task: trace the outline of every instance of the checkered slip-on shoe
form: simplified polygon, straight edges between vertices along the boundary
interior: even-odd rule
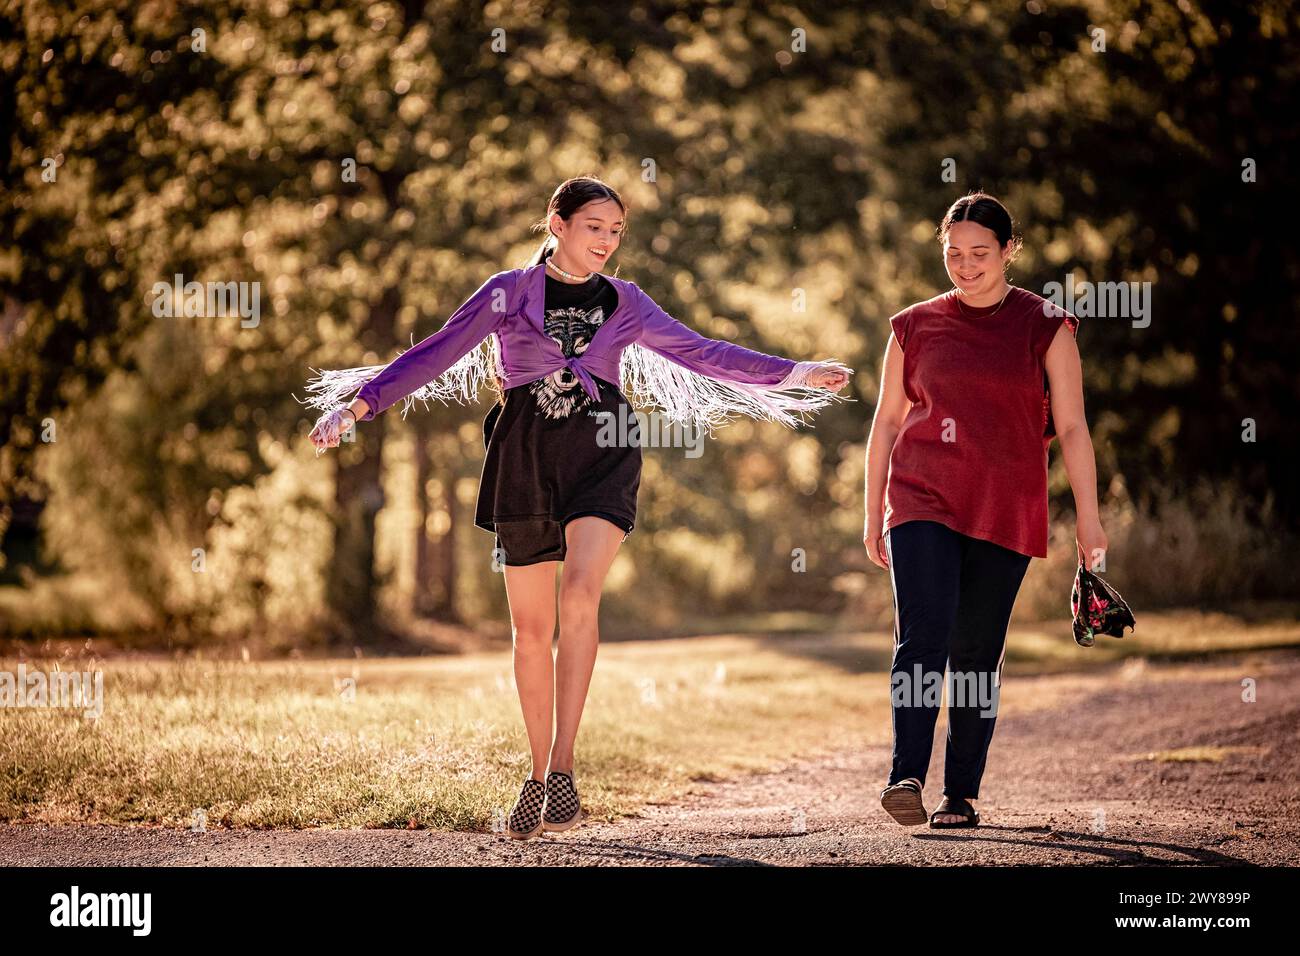
[[[552,771],[547,774],[545,807],[543,815],[543,826],[546,831],[566,831],[581,822],[584,817],[572,772]]]
[[[543,830],[542,815],[546,786],[540,781],[530,777],[524,783],[517,800],[507,820],[506,832],[509,837],[516,839],[529,839],[539,834]]]

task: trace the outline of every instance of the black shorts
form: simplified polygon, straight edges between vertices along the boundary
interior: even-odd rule
[[[572,515],[561,521],[548,517],[503,520],[496,523],[496,556],[499,563],[508,566],[522,566],[549,561],[562,561],[566,558],[567,544],[564,531],[569,521],[579,517],[594,515],[606,519],[624,531],[623,541],[632,532],[634,522],[625,516],[613,515],[606,512],[591,511]]]
[[[594,402],[584,393],[575,397],[573,410],[563,417],[545,414],[539,402],[533,382],[507,390],[505,404],[495,404],[482,422],[486,452],[474,524],[496,536],[496,562],[509,566],[520,566],[549,561],[564,561],[566,550],[564,527],[574,518],[590,515],[602,516],[624,531],[624,541],[635,526],[642,459],[640,444],[633,438],[621,444],[600,444],[597,439],[603,427],[609,435],[607,414],[631,416],[630,405],[616,386],[597,378],[600,400]]]

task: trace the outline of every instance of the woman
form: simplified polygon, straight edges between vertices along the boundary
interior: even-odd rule
[[[325,413],[311,433],[318,450],[339,444],[341,430],[371,419],[401,398],[470,401],[484,381],[495,379],[503,396],[483,421],[486,450],[475,523],[496,535],[496,559],[503,565],[514,640],[514,670],[533,766],[506,823],[508,836],[526,840],[545,830],[567,830],[584,817],[573,776],[575,740],[598,648],[597,613],[602,586],[619,546],[634,527],[641,468],[639,437],[622,385],[682,424],[711,428],[738,412],[795,426],[801,414],[836,400],[851,372],[838,362],[797,362],[702,337],[668,315],[633,283],[601,274],[620,245],[626,226],[626,207],[614,189],[590,176],[563,182],[552,196],[545,219],[536,225],[550,232],[527,267],[495,274],[452,315],[445,326],[385,367],[323,373],[308,387]],[[557,618],[556,571],[565,564],[558,597],[559,650],[552,660],[552,637]],[[346,409],[335,407],[359,385],[359,392]]]
[[[895,643],[891,677],[894,742],[892,768],[881,804],[900,824],[915,825],[927,820],[922,797],[940,700],[917,685],[942,686],[945,662],[951,672],[943,800],[930,819],[931,828],[978,826],[976,800],[994,727],[1008,623],[1015,597],[1031,557],[1047,556],[1047,447],[1057,435],[1076,503],[1078,552],[1091,563],[1103,557],[1108,543],[1098,517],[1094,453],[1085,418],[1076,319],[1033,292],[1010,285],[1003,274],[1019,248],[1008,210],[993,196],[975,192],[953,203],[938,230],[952,290],[894,314],[867,452],[865,545],[871,561],[891,573],[895,611]]]

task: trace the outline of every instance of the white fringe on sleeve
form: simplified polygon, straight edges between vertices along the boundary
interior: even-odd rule
[[[798,362],[785,379],[774,385],[761,385],[720,380],[690,370],[637,343],[631,343],[622,352],[620,372],[622,386],[634,404],[656,407],[671,421],[690,427],[698,427],[708,434],[738,414],[775,422],[793,428],[807,423],[805,414],[836,402],[853,401],[836,393],[807,385],[808,374],[821,365],[829,364],[852,375],[852,370],[836,361],[818,362]]]
[[[505,374],[501,363],[496,334],[490,334],[478,345],[463,356],[438,377],[405,396],[401,411],[402,418],[420,400],[427,409],[429,401],[438,401],[445,405],[452,401],[462,404],[473,404],[482,387],[492,380],[494,372],[504,380]],[[385,369],[387,364],[338,370],[312,371],[317,373],[308,380],[306,390],[310,396],[303,404],[329,412],[346,405],[359,389]]]

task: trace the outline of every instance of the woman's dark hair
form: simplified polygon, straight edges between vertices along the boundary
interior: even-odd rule
[[[551,216],[558,213],[565,221],[586,204],[593,201],[613,200],[624,214],[624,223],[619,235],[626,233],[626,206],[616,190],[595,176],[581,176],[568,179],[559,185],[549,201],[546,215],[533,224],[531,232],[547,231],[547,235],[535,252],[525,264],[525,268],[541,264],[556,249],[557,241],[549,226]],[[505,404],[504,382],[494,373],[492,382],[500,404]]]
[[[950,206],[939,227],[938,236],[940,243],[945,240],[953,224],[962,221],[971,221],[987,228],[995,234],[1001,248],[1010,247],[1008,262],[1014,259],[1021,249],[1022,239],[1015,231],[1011,214],[998,199],[984,192],[976,191],[963,196]]]
[[[558,213],[567,222],[577,210],[592,201],[613,200],[625,214],[623,232],[626,232],[626,206],[616,190],[595,176],[581,176],[566,180],[557,187],[549,202],[546,215],[533,224],[532,232],[547,231],[547,236],[524,267],[539,265],[555,250],[557,241],[549,226],[551,216]]]

